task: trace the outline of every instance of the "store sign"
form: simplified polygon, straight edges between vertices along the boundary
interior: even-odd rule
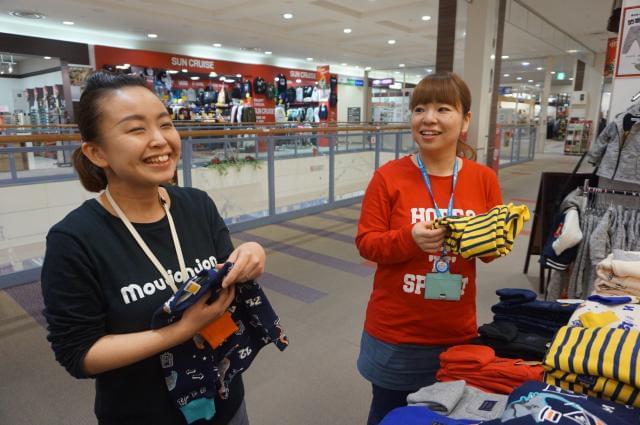
[[[557,75],[557,80],[564,80],[566,76],[567,75],[563,72],[558,72]]]
[[[638,40],[638,29],[640,22],[640,5],[629,7],[623,8],[621,19],[621,28],[619,34],[619,39],[618,46],[621,46],[617,53],[618,57],[615,77],[636,77],[640,76],[640,67],[638,66],[640,54],[640,40]]]
[[[604,76],[609,77],[613,75],[615,67],[616,54],[617,50],[617,38],[613,37],[608,39],[606,56],[604,68]]]
[[[214,70],[214,61],[210,60],[202,59],[187,57],[181,57],[171,56],[170,62],[172,67],[187,67],[203,69],[211,71]]]
[[[309,79],[314,80],[316,79],[316,72],[308,71],[290,70],[290,77],[293,78]]]
[[[513,89],[511,86],[504,86],[499,88],[499,94],[505,96],[503,95],[511,94]]]
[[[384,79],[375,79],[371,81],[372,86],[377,87],[387,87],[394,84],[395,81],[394,78],[386,78]]]
[[[352,77],[342,76],[338,76],[338,82],[339,84],[348,85],[359,87],[363,87],[364,85],[364,80],[362,79]]]

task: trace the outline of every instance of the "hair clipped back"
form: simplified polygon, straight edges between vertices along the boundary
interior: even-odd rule
[[[141,77],[130,74],[118,74],[106,71],[97,71],[88,76],[85,82],[85,87],[79,102],[78,125],[81,136],[83,142],[100,143],[99,126],[102,111],[100,101],[108,94],[113,91],[128,87],[142,87],[149,89],[145,82]],[[106,176],[103,170],[92,163],[82,152],[79,146],[73,153],[72,160],[81,182],[85,189],[92,192],[98,192],[106,188],[107,182]]]
[[[431,103],[441,103],[454,106],[458,109],[465,115],[470,112],[471,104],[471,94],[469,89],[465,82],[456,74],[452,72],[438,72],[422,79],[414,89],[410,102],[410,107],[412,111],[417,105],[425,105]],[[458,140],[458,154],[470,159],[475,160],[477,156],[475,149],[461,140]]]

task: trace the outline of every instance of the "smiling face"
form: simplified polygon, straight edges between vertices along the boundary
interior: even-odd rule
[[[439,154],[451,152],[455,155],[461,133],[467,132],[471,117],[470,109],[471,99],[469,89],[461,78],[452,73],[440,73],[424,78],[414,89],[411,99],[411,124],[413,137],[421,152],[425,154]]]
[[[109,185],[123,185],[134,188],[153,186],[169,182],[173,177],[180,154],[180,137],[172,122],[171,118],[161,101],[149,90],[143,87],[125,87],[106,94],[100,101],[100,110],[97,143],[87,143],[87,155],[94,164],[104,169]]]

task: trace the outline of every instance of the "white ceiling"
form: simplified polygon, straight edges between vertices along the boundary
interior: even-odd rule
[[[400,62],[415,70],[432,67],[435,61],[438,0],[242,0],[231,2],[223,0],[61,0],[44,2],[40,0],[22,0],[11,5],[5,0],[0,6],[2,31],[98,44],[172,52],[204,57],[260,63],[282,64],[285,59],[288,65],[313,69],[318,64],[341,64],[378,69],[398,68]],[[609,0],[521,0],[526,5],[598,52],[606,50],[606,39],[590,34],[605,29],[609,10]],[[546,41],[536,38],[514,20],[506,22],[503,52],[515,59],[538,58],[566,53]],[[46,20],[34,21],[10,17],[7,12],[17,9],[37,11],[46,15]],[[286,20],[281,17],[284,12],[294,13],[294,19]],[[459,30],[457,46],[463,44],[463,32]],[[153,40],[146,37],[149,32],[160,36]],[[433,16],[430,21],[420,20],[423,15]],[[62,25],[66,20],[75,22],[74,26]],[[351,34],[344,34],[343,28],[352,28]],[[220,43],[224,46],[216,49],[211,43]],[[272,51],[274,56],[265,56],[263,51]],[[389,38],[397,41],[395,45],[388,45]]]

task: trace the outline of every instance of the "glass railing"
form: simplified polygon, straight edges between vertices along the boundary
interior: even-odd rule
[[[500,148],[500,154],[499,161],[500,167],[503,167],[533,160],[536,146],[537,128],[535,125],[498,125]]]

